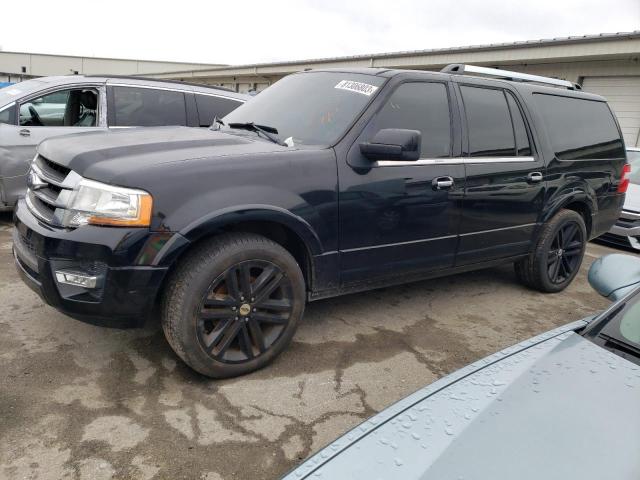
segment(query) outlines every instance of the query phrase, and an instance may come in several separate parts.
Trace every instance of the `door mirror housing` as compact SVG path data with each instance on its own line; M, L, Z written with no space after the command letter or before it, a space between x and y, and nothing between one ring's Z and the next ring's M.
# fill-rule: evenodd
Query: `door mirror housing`
M421 141L421 131L404 129L382 129L377 132L370 142L363 142L359 144L362 155L371 160L413 161L420 159Z
M588 279L592 288L601 295L613 301L618 300L639 286L640 286L640 259L634 256L621 254L610 254L601 257L594 261L589 270L588 275Z

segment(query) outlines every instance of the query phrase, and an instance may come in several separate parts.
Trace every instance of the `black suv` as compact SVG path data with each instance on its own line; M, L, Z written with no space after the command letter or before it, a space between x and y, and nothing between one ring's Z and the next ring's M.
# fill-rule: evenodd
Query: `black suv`
M559 292L571 282L580 266L587 240L606 232L619 216L627 183L624 142L614 116L602 97L581 92L570 82L458 64L440 73L373 69L311 71L288 76L225 117L212 131L172 127L67 136L42 142L30 175L30 189L15 211L14 248L16 264L23 277L50 305L79 318L137 319L159 307L163 328L173 349L189 366L210 377L224 377L246 373L267 364L289 344L307 301L512 261L522 283L544 292Z

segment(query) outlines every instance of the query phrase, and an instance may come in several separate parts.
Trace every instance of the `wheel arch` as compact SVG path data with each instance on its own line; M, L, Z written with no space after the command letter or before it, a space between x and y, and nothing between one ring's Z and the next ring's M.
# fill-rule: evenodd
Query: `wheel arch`
M585 188L574 188L556 196L554 200L550 202L549 207L543 214L542 221L544 224L548 221L562 209L566 209L574 211L582 216L587 230L587 238L590 238L593 227L593 217L597 212L598 208L595 196L595 192L590 192Z
M176 265L182 257L196 245L216 235L226 232L242 232L262 235L277 243L287 250L297 261L302 271L308 289L312 289L314 281L314 266L313 257L322 253L323 249L319 238L311 225L300 217L287 210L278 207L259 205L249 205L243 207L218 211L212 213L204 218L192 223L178 233L188 241L172 261L170 268Z

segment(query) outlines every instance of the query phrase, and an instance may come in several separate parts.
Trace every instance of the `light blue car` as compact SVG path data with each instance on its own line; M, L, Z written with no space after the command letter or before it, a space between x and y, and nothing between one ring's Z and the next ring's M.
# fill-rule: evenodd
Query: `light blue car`
M601 315L578 321L523 342L470 365L420 390L378 414L322 450L286 476L286 480L312 479L345 480L413 479L458 480L597 479L640 480L640 258L616 254L598 259L589 270L589 281L596 291L615 302Z

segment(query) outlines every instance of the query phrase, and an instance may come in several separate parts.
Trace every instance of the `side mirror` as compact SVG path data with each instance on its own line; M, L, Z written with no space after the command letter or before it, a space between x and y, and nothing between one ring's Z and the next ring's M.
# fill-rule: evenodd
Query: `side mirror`
M415 130L399 129L382 129L375 134L371 142L363 142L359 144L362 155L371 160L414 161L420 159L421 139L421 133Z
M601 257L594 261L589 270L588 275L588 280L592 288L601 295L613 301L618 300L640 285L640 259L634 256L621 254L610 254Z

